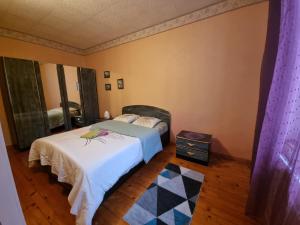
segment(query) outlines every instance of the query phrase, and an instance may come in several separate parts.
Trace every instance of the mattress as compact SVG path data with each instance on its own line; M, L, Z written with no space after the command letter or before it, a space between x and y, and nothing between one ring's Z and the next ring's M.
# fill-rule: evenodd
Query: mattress
M54 108L52 109L51 109L47 111L49 127L51 129L64 125L64 121L63 112L62 108Z

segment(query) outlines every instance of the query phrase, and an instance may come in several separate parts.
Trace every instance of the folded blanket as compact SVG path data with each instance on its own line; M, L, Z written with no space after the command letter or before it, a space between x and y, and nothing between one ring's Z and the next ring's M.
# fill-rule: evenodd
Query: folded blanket
M90 131L85 134L81 136L79 137L81 138L92 139L98 136L99 132L100 131L95 130L91 130L93 131Z
M82 138L91 139L101 136L105 136L109 134L107 130L95 129L96 130L91 130L83 135L79 137Z
M141 141L143 153L143 158L146 163L158 152L162 150L162 145L159 132L156 129L144 127L127 123L122 122L113 120L109 120L103 122L92 125L90 129L91 131L96 130L103 129L129 136L138 138Z

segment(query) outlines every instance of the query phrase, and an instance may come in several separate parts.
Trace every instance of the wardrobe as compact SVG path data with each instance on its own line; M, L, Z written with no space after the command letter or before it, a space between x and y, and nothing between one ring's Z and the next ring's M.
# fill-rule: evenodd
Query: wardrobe
M40 63L37 61L4 57L0 57L0 87L13 143L19 150L28 149L33 141L38 138L46 136L51 134L49 123L49 110L47 110L42 79L41 74ZM77 67L78 93L79 91L80 101L80 109L75 109L81 112L75 116L77 121L83 126L91 124L99 121L99 110L96 77L96 71L93 69ZM59 64L55 66L59 89L55 90L51 90L50 96L55 94L59 96L59 108L61 111L64 126L64 130L69 130L75 128L72 126L73 114L69 111L70 107L75 107L73 103L68 100L69 99L65 77L64 65Z

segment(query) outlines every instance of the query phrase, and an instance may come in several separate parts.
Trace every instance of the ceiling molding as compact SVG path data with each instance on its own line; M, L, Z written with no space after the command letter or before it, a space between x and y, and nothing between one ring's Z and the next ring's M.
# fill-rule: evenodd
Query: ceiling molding
M35 44L41 45L47 47L56 49L71 53L83 55L83 49L81 49L73 47L53 41L38 37L27 34L20 32L15 31L4 28L0 28L0 36L6 37L23 41Z
M225 1L213 5L196 11L192 13L176 18L142 30L121 37L108 42L102 43L93 47L83 50L83 54L86 55L94 53L108 49L116 46L147 37L188 24L201 20L214 16L243 7L263 2L268 0L225 0Z
M81 55L87 55L91 54L133 41L151 36L172 29L217 15L243 7L263 2L268 0L225 0L225 1L210 6L193 12L189 14L161 23L141 30L118 38L104 43L99 44L90 48L84 49L77 48L73 47L53 41L37 37L27 34L3 28L0 28L0 36L21 40L27 42L44 46L68 52Z

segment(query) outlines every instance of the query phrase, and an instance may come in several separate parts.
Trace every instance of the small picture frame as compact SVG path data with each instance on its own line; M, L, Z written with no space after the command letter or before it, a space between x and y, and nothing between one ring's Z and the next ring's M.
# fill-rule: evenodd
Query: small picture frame
M104 71L104 78L110 78L110 71Z
M122 79L117 79L117 83L118 89L124 89L124 80Z
M106 91L110 91L111 89L111 84L110 83L106 83L105 85L105 89Z

